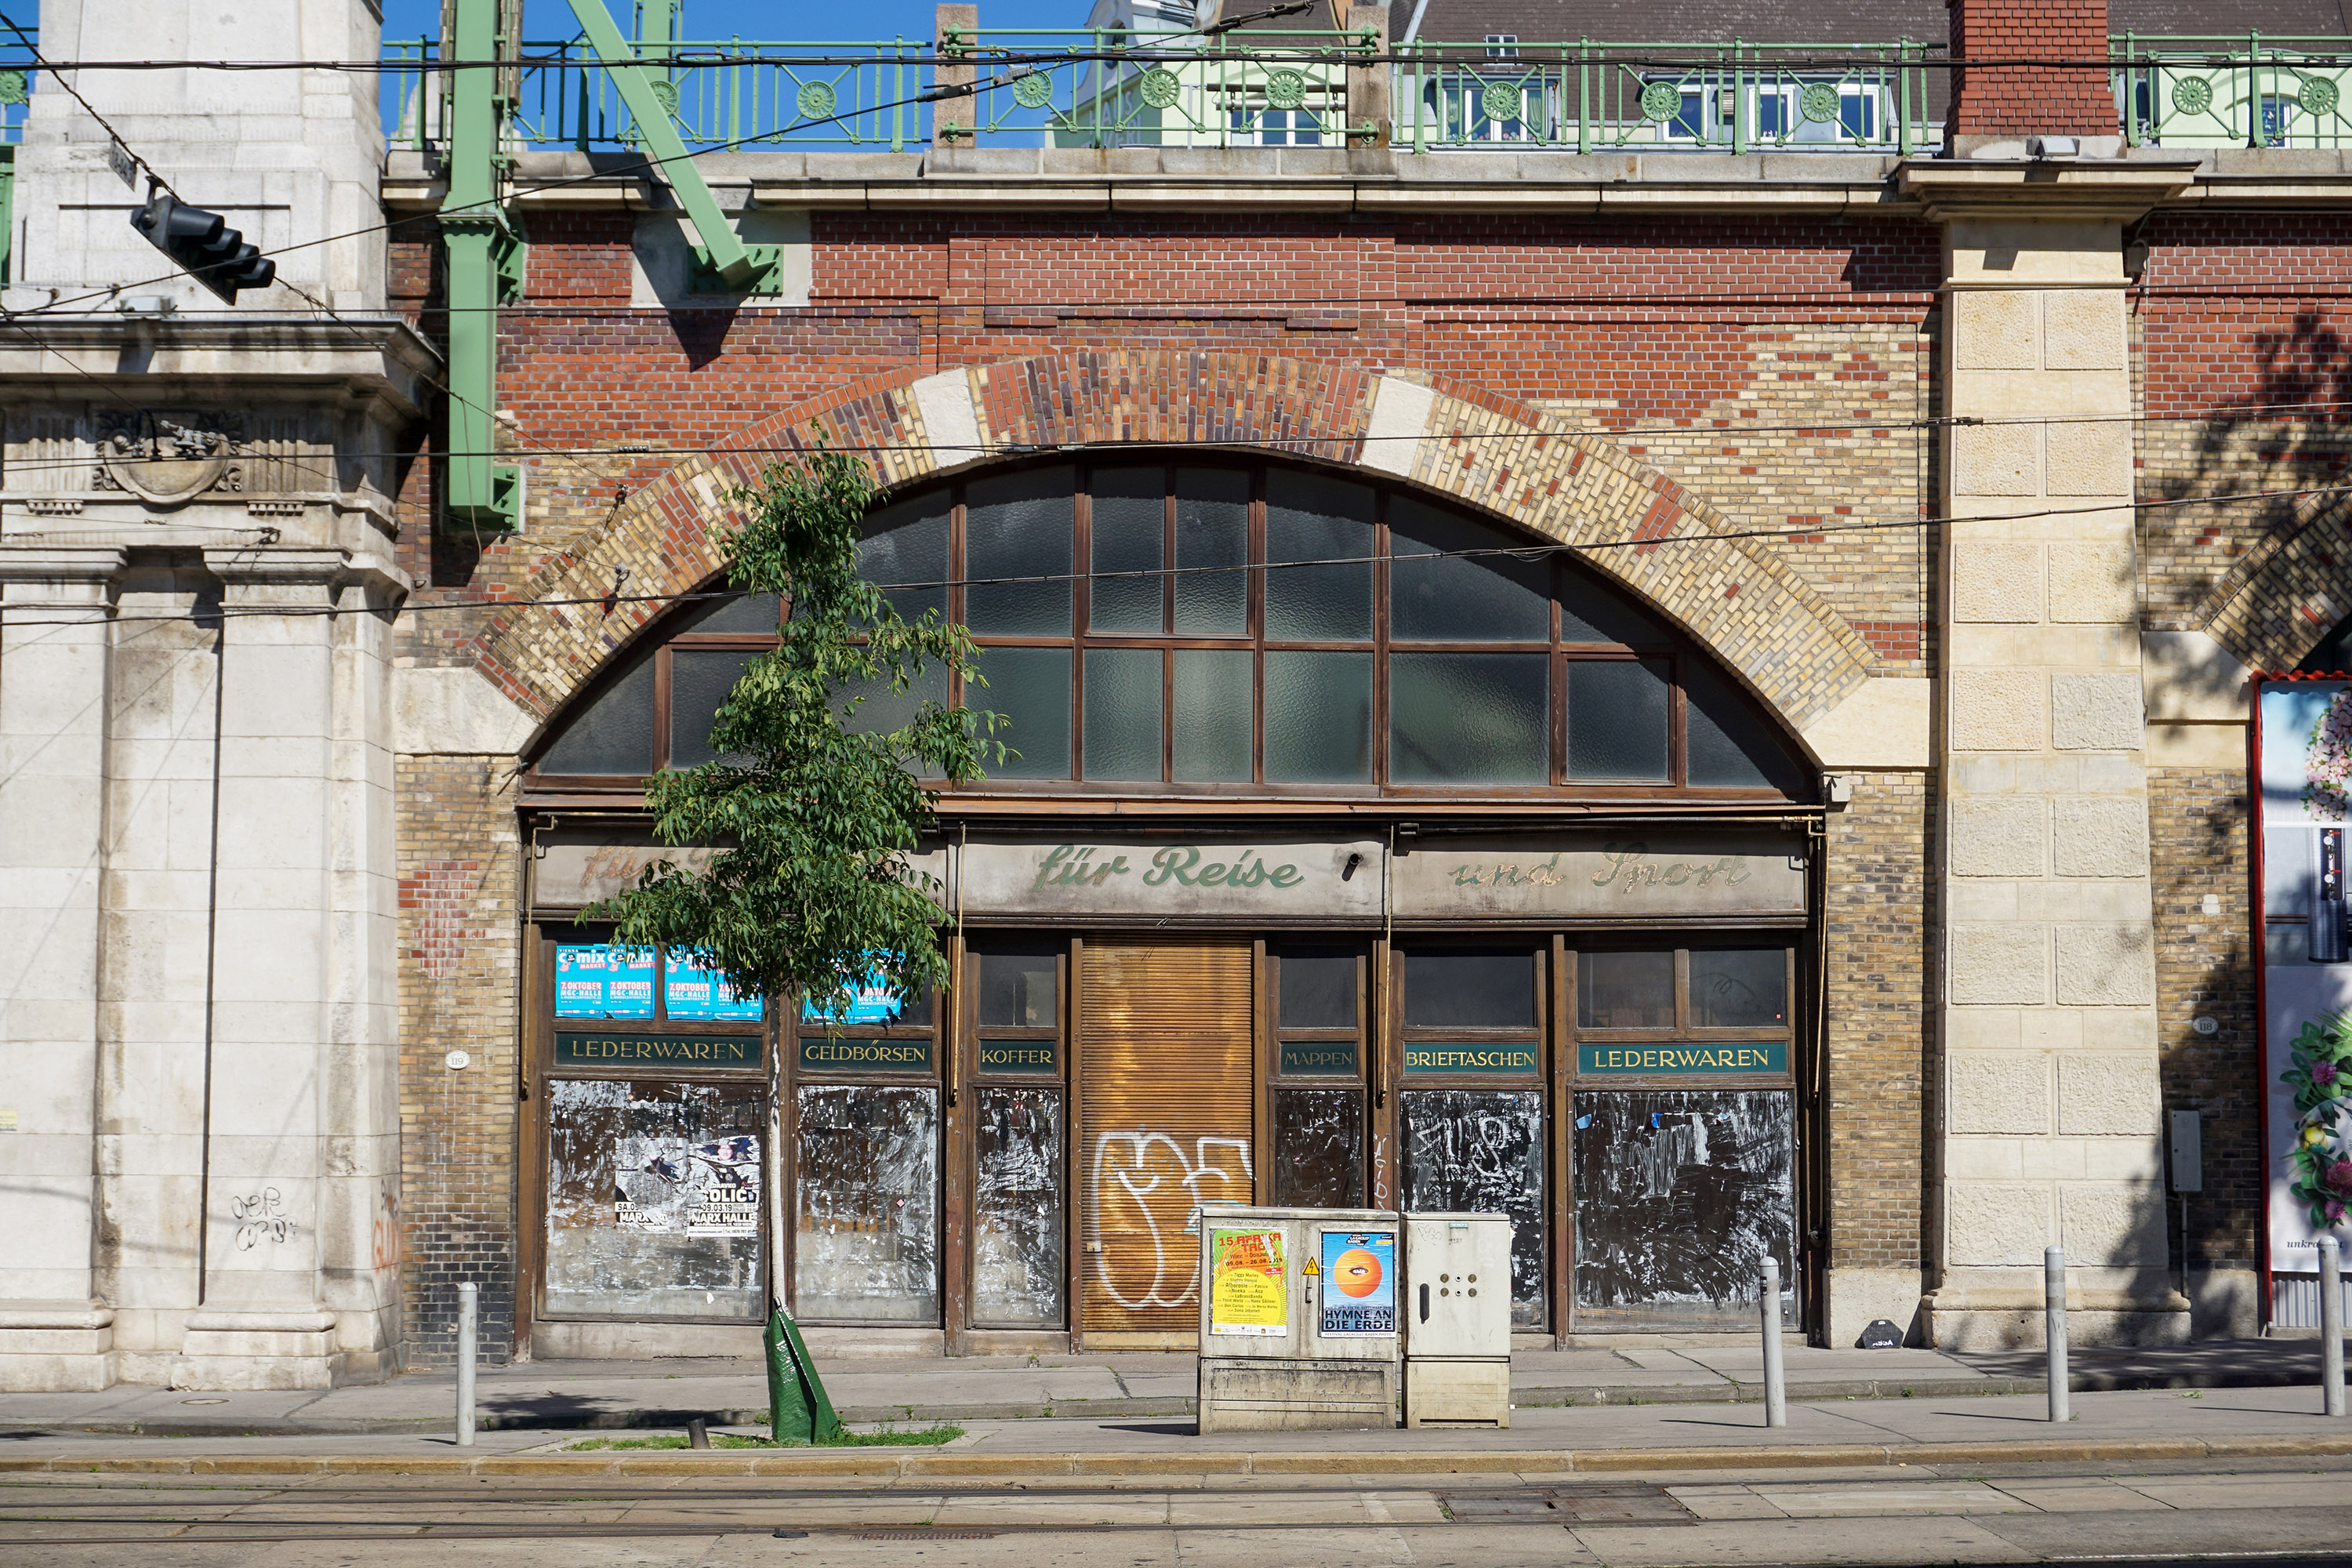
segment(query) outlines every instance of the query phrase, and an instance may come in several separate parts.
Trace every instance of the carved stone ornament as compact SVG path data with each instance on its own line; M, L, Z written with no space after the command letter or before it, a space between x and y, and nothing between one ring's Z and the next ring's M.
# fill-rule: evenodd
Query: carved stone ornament
M194 413L142 410L124 414L102 410L98 416L98 463L92 477L95 489L125 491L156 506L177 506L211 491L241 492L244 487L239 458L243 441L243 420L235 413Z

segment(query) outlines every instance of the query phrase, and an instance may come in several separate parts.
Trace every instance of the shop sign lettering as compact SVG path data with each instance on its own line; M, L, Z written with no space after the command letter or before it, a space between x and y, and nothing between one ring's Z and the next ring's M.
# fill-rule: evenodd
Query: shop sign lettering
M1151 851L1146 866L1131 866L1126 851L1097 852L1097 847L1064 844L1052 847L1040 864L1031 890L1039 891L1059 888L1101 888L1112 879L1135 875L1140 887L1259 888L1291 889L1305 881L1305 875L1295 863L1268 864L1258 851L1245 849L1228 860L1212 859L1198 847L1166 847Z
M1352 1076L1358 1071L1357 1048L1353 1043L1307 1042L1285 1041L1280 1045L1279 1073L1290 1076L1334 1075Z
M1654 860L1645 844L1604 844L1598 858L1600 864L1588 873L1590 885L1630 893L1646 887L1706 887L1719 880L1725 887L1736 887L1749 879L1747 856L1724 856L1707 860ZM1456 887L1547 888L1565 885L1580 869L1560 866L1565 851L1556 851L1544 860L1462 862L1453 868L1452 884Z
M1658 1046L1580 1045L1578 1068L1581 1077L1618 1074L1663 1075L1725 1073L1786 1073L1788 1067L1786 1041Z
M657 1066L688 1071L728 1070L756 1071L763 1066L762 1040L759 1036L662 1035L558 1031L555 1037L554 1064L560 1068L611 1068Z
M1537 1072L1538 1067L1538 1047L1531 1045L1480 1046L1463 1044L1407 1044L1404 1050L1406 1074L1515 1074Z
M932 1041L929 1038L887 1038L809 1036L799 1039L799 1070L816 1074L849 1072L929 1073L933 1068Z
M1059 1070L1057 1042L1047 1040L982 1040L979 1047L980 1069L984 1072L1000 1073L1055 1074Z

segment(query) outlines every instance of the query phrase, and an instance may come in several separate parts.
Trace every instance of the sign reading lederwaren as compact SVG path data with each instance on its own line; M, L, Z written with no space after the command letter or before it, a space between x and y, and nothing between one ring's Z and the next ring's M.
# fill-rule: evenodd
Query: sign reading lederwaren
M1788 1070L1787 1042L1781 1041L1656 1045L1580 1044L1578 1052L1579 1077L1618 1075L1660 1076L1738 1073L1783 1074Z
M559 1068L655 1068L680 1071L760 1071L763 1066L762 1039L758 1035L661 1035L612 1031L558 1031L555 1036L554 1064Z

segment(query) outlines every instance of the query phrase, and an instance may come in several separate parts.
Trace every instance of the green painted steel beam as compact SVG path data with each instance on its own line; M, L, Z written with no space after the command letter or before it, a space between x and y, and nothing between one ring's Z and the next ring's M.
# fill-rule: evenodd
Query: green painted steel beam
M519 474L515 467L496 461L496 369L500 267L514 247L499 204L499 160L502 110L496 96L499 71L472 69L453 72L447 163L448 185L438 218L446 257L447 386L445 501L449 519L479 532L510 531L519 525ZM480 60L497 57L499 0L454 0L449 47L456 59Z
M636 130L702 239L701 250L719 279L732 289L755 290L770 269L742 244L687 151L669 112L656 91L653 78L599 0L569 0L584 34L629 110Z

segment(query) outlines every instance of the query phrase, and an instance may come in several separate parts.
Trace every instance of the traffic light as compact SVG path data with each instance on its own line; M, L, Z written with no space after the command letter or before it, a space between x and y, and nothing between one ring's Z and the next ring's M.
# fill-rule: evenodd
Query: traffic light
M226 228L221 216L184 205L166 192L154 190L145 206L131 213L130 223L174 262L232 305L241 289L267 288L274 279L275 262L261 256L257 247L244 243L240 230Z

